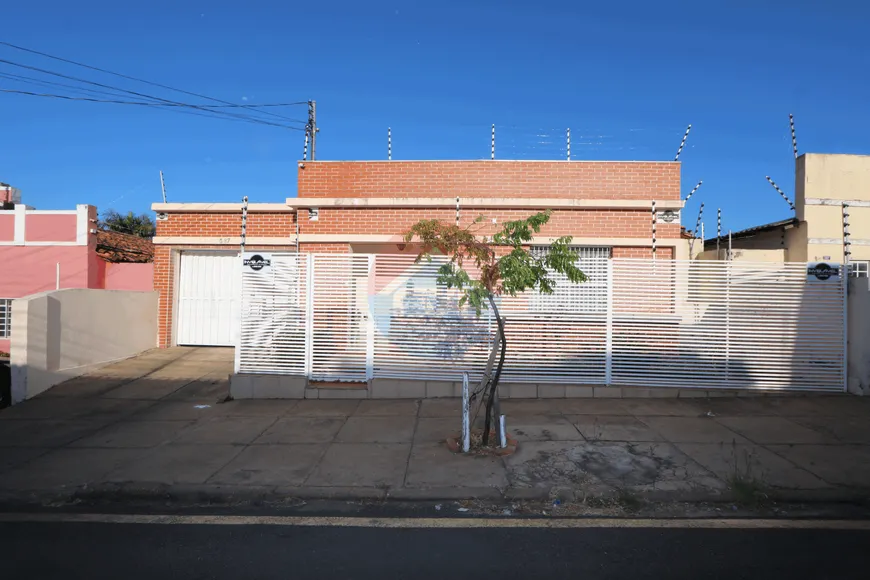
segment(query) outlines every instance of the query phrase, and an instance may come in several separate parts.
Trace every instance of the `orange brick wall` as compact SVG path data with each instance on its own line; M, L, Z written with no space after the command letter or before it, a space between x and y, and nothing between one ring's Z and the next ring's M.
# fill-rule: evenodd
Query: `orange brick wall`
M400 235L421 219L438 219L449 222L455 221L455 210L446 208L320 208L318 221L309 221L307 209L300 210L300 234ZM649 212L642 210L609 210L573 209L554 211L549 223L543 228L540 235L547 236L572 235L576 237L627 237L642 238L651 236ZM239 237L241 227L240 214L214 214L179 213L169 214L168 219L158 221L157 236L220 237ZM293 241L296 232L295 213L279 212L271 214L249 214L247 235L253 237L285 237ZM486 219L480 226L480 235L491 235L506 221L526 218L537 210L529 209L461 211L460 224L468 225L479 215L484 215ZM678 238L680 234L680 226L676 224L658 224L657 235L660 239ZM497 224L490 223L493 217L497 220Z
M439 161L409 162L307 162L298 171L298 197L498 197L596 199L640 199L673 200L680 199L680 164L676 162L611 162Z
M241 210L229 213L169 213L167 219L157 221L156 236L172 236L199 237L218 236L239 237L241 232ZM284 212L262 213L248 213L246 229L248 236L257 237L295 237L295 212Z
M351 245L347 243L300 243L300 252L307 253L352 253Z
M329 208L320 210L318 221L308 221L307 210L300 210L300 232L308 234L356 234L397 235L406 231L421 219L437 219L448 222L455 222L455 210L435 208L426 209L406 208L350 208L344 209ZM572 235L576 237L651 237L650 213L644 210L554 210L549 222L542 229L540 235L545 236ZM461 212L460 225L468 225L479 215L484 215L486 219L479 226L480 235L490 235L499 230L504 222L526 218L537 210L531 209L514 209L510 210L469 210ZM658 224L657 238L675 238L680 236L680 224ZM492 218L497 220L496 224L491 223Z
M652 259L652 250L651 246L647 247L614 247L612 250L612 258L625 258L648 259ZM656 252L656 258L669 259L673 259L674 251L674 247L657 247ZM659 224L659 230L663 224Z

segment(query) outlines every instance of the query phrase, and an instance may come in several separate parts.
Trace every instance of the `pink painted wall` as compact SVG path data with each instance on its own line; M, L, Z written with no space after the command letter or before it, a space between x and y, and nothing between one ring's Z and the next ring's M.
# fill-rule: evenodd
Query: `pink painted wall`
M105 263L105 289L118 290L141 291L153 291L153 263Z
M76 241L77 223L77 217L75 213L69 214L34 214L28 213L25 218L25 241L29 242L42 241L55 241L72 242Z
M93 249L88 246L0 246L0 298L16 298L56 288L56 263L61 263L61 288L88 288L92 278L96 280L96 273L90 272L89 263L91 256L97 259Z
M0 352L10 353L11 351L11 341L9 340L4 339L0 339Z
M13 213L0 210L0 241L14 241L14 215Z

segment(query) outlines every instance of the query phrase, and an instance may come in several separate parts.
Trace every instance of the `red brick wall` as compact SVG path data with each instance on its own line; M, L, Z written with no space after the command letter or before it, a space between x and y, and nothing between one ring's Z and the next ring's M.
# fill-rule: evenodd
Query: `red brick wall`
M522 197L588 199L640 199L673 200L680 199L680 164L673 162L604 162L442 161L402 162L385 161L381 162L307 162L298 171L298 197Z

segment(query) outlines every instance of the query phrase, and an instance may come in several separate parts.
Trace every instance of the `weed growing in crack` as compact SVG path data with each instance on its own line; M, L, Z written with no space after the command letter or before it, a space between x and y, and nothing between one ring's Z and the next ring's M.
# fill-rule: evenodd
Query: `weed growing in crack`
M729 485L738 503L745 506L757 507L765 503L769 499L763 479L756 478L753 472L754 454L748 449L738 450L736 442L732 441L731 460L733 470L728 480Z

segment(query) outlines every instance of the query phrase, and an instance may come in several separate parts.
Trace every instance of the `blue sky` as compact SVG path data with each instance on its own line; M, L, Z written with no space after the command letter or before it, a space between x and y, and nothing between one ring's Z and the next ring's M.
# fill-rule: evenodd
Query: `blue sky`
M795 185L787 114L795 113L800 151L870 154L867 74L870 40L864 30L870 11L867 3L794 1L654 2L640 0L593 3L559 0L446 0L430 3L334 0L303 2L156 1L144 3L84 0L74 3L52 0L4 5L1 40L240 104L318 100L318 159L385 159L387 126L392 127L394 159L469 159L489 157L490 123L497 125L497 158L564 159L564 129L572 129L572 156L577 159L672 160L687 124L694 125L683 157L683 195L701 178L705 182L684 213L683 224L693 227L700 202L704 202L708 237L715 226L715 208L722 207L724 227L736 229L789 216L789 208L763 178L769 173L791 196ZM25 203L44 209L68 208L77 203L92 203L103 209L146 211L160 196L158 169L165 172L170 201L235 201L248 194L252 201L279 201L296 193L296 162L302 154L303 132L127 106L74 102L0 93L0 179L21 188ZM170 99L198 103L191 97L101 74L0 46L0 58ZM57 93L58 89L36 87L0 78L0 88ZM276 110L284 116L305 119L304 105ZM0 73L41 76L0 62Z

